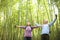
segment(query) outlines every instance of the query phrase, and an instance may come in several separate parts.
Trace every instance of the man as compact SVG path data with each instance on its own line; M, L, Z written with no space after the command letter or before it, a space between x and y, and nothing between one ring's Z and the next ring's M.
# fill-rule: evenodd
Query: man
M49 40L49 36L50 28L55 22L57 18L57 15L55 13L55 18L52 22L48 24L48 20L44 20L43 24L44 23L45 24L41 25L36 23L36 26L41 26L42 28L41 36L41 40Z

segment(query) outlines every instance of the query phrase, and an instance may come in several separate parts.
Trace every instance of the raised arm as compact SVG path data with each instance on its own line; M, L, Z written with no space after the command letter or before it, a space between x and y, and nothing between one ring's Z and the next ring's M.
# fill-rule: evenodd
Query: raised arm
M25 29L25 26L20 26L16 25L17 28L21 28Z
M57 19L57 15L55 15L55 19L50 23L49 22L49 26L52 26L55 22Z

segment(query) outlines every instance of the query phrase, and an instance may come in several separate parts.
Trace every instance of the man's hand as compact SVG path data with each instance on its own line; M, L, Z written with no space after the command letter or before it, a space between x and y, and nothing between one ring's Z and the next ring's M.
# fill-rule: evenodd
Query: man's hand
M36 20L33 20L34 23L36 23Z
M15 27L16 29L16 24Z
M55 14L56 19L57 17L57 15Z

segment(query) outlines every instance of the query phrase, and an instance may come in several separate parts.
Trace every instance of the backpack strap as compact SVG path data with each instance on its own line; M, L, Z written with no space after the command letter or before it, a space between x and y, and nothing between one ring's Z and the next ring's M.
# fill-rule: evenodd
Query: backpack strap
M33 28L31 27L30 26L31 30L31 32ZM26 25L25 30L27 27Z

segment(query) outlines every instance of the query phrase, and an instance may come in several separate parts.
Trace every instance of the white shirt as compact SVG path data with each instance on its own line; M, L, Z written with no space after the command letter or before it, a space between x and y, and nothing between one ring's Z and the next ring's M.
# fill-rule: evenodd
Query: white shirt
M42 24L42 30L41 34L49 34L50 29L49 31L49 25L48 24L44 24L43 26Z
M51 23L47 24L39 25L41 24L35 23L37 27L38 25L38 27L41 26L42 27L42 31L41 34L49 34L50 30L50 28L49 27L53 25L57 18L55 18Z

